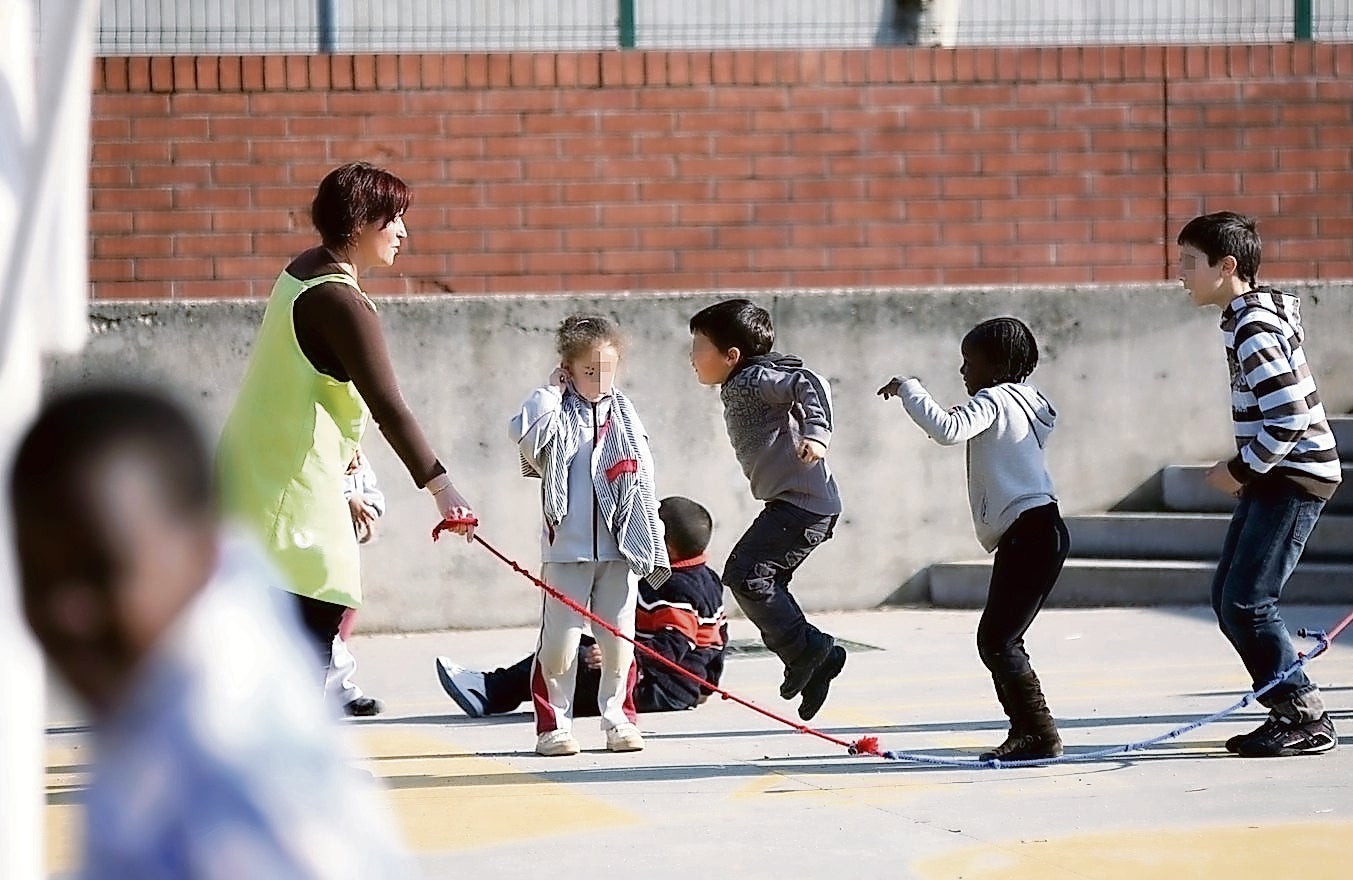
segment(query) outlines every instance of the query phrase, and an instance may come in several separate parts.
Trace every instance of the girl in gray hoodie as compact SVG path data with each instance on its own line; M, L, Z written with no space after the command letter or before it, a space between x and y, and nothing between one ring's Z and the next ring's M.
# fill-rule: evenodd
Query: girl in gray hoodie
M1041 392L1024 382L1037 364L1037 344L1028 326L1013 317L987 319L972 329L962 341L962 373L970 401L948 410L939 406L916 377L896 377L877 392L886 399L899 396L908 415L935 441L946 446L966 441L969 498L977 537L986 550L995 552L988 597L977 631L979 655L993 677L997 696L1012 726L1004 743L981 755L982 759L1022 760L1055 757L1062 753L1061 741L1022 640L1056 582L1069 551L1069 538L1046 466L1045 447L1055 422L1055 411Z

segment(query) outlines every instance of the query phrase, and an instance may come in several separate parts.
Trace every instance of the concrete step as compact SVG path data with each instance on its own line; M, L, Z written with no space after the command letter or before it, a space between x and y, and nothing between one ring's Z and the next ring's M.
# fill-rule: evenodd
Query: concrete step
M1069 559L1047 604L1058 607L1193 605L1210 604L1210 585L1216 564L1202 561L1153 561ZM1283 603L1353 605L1353 563L1303 562L1296 570L1283 593ZM978 608L984 605L989 584L991 563L989 559L969 562L938 563L929 568L931 604L936 607L959 608Z
M1071 538L1073 556L1079 558L1116 559L1213 560L1218 557L1230 519L1229 513L1107 513L1066 517L1066 521ZM1307 544L1303 558L1310 561L1353 561L1353 516L1324 514Z
M1353 464L1353 415L1329 416L1329 421L1336 440L1338 451L1342 460Z
M1235 507L1235 499L1213 489L1204 482L1205 475L1211 465L1172 465L1163 469L1161 473L1163 498L1166 510L1186 512L1229 512ZM1325 509L1330 513L1353 513L1353 462L1342 467L1343 482Z

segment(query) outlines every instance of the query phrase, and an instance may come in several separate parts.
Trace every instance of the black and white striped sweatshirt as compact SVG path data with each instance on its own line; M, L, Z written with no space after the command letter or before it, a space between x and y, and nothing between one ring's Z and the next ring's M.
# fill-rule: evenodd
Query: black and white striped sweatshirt
M1222 311L1221 323L1231 379L1232 413L1238 453L1227 465L1232 475L1244 485L1271 480L1286 482L1315 497L1330 499L1341 481L1341 467L1335 443L1302 347L1303 336L1298 297L1266 287L1258 287L1233 299Z

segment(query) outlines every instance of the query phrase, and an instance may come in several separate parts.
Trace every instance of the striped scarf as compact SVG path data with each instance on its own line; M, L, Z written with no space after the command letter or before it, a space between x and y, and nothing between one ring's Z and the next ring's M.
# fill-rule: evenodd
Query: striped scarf
M669 578L670 570L652 475L640 462L641 441L633 428L638 422L631 403L618 389L613 389L608 417L598 431L599 437L592 477L595 495L601 517L616 538L620 551L633 572L656 587ZM561 429L536 453L541 466L540 472L521 456L522 475L542 478L543 511L547 523L553 527L561 522L569 508L568 485L569 467L580 446L580 431L568 429L586 422L591 404L575 393L565 393L558 417Z

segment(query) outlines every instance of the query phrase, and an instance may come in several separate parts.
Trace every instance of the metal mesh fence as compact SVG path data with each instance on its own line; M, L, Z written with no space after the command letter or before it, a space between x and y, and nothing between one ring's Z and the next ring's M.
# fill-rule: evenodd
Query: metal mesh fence
M404 52L603 49L630 46L645 48L708 48L865 47L873 45L1044 45L1114 43L1161 43L1228 44L1312 39L1333 42L1353 41L1353 0L679 0L387 0L377 3L343 0L102 0L97 46L100 54L249 53L308 52L324 46L340 52Z

